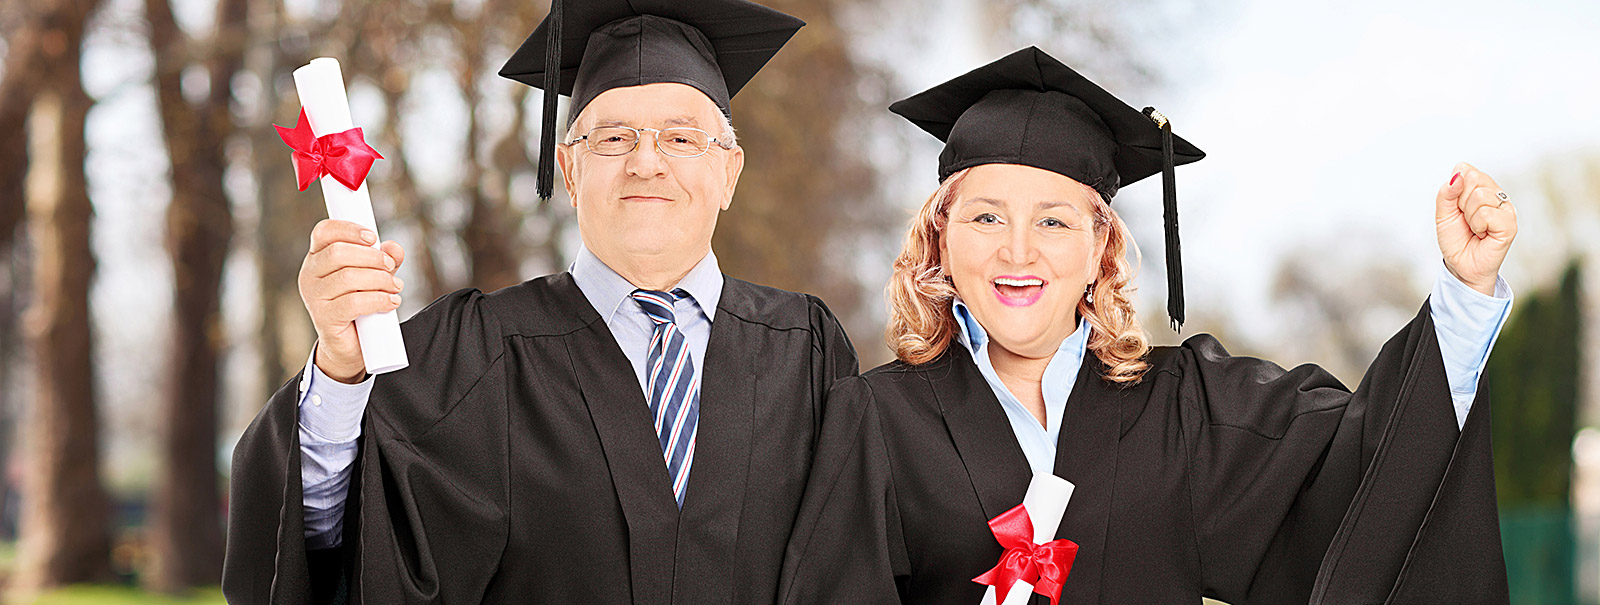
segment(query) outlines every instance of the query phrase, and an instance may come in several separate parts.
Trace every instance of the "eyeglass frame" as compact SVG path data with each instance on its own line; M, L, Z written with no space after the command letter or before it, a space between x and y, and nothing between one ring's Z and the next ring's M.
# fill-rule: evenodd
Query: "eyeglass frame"
M582 141L590 152L603 157L622 157L630 154L637 150L644 132L655 132L655 145L658 151L667 157L686 159L704 156L711 148L710 144L698 154L686 156L671 153L661 146L661 134L666 130L692 130L705 134L709 142L725 150L734 149L733 145L714 136L709 132L696 127L678 126L669 127L664 129L648 128L636 128L628 126L614 124L591 128L589 132L577 138L562 144L571 147ZM633 145L628 151L613 155L602 154L595 150L589 137L597 130L604 128L619 128L634 131L635 137Z

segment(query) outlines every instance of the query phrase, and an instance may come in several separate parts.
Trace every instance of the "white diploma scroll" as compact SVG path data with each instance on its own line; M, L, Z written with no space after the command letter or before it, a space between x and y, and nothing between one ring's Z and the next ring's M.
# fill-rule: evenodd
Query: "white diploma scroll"
M293 76L300 101L314 134L318 137L351 129L353 125L339 63L335 58L321 57L294 71ZM403 369L409 365L396 311L361 316L354 321L367 373L374 375ZM330 175L323 175L320 180L329 218L357 223L376 234L378 230L365 179L358 189L352 191ZM379 249L382 236L371 247Z
M1054 539L1062 517L1074 490L1072 483L1053 474L1035 474L1023 499L1023 504L1028 512L1034 533L1033 540L1035 544L1043 544ZM988 586L981 605L1025 605L1033 593L1033 585L1019 580L1012 585L1003 603L997 603L997 589L993 586Z

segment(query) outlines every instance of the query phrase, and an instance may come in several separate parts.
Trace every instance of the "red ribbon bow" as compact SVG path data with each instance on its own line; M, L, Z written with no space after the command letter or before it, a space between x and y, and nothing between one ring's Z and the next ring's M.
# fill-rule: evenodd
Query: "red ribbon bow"
M1033 592L1050 597L1052 605L1058 605L1063 582L1067 578L1079 547L1068 539L1057 539L1040 545L1033 542L1033 525L1024 506L1020 504L988 522L993 534L1005 550L996 566L972 581L996 587L998 603L1003 603L1015 581L1024 581L1034 586Z
M324 175L331 175L339 182L351 190L358 189L375 161L384 158L365 142L360 127L318 137L314 135L303 107L293 129L274 125L282 140L293 149L292 157L299 189L304 192L313 181Z

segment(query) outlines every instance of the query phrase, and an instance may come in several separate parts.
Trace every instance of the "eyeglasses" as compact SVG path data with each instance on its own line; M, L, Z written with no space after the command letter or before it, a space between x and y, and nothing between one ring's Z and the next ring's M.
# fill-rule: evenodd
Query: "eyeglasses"
M607 126L593 129L587 134L566 144L575 145L580 141L584 142L590 151L600 156L623 156L636 149L643 132L656 132L656 147L662 153L671 157L692 158L705 154L713 143L730 150L731 146L710 136L706 131L690 127L677 127L662 129L644 128L640 129L624 126Z

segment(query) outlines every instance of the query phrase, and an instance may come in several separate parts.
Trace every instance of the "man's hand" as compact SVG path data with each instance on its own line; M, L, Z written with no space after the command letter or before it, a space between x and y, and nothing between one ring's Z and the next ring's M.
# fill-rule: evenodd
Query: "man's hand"
M299 292L313 322L318 338L314 364L325 374L338 381L352 384L365 380L366 374L354 323L356 317L393 310L399 306L403 282L394 274L404 259L404 251L398 243L389 241L375 248L376 235L353 222L327 219L318 223L312 231L310 249L302 265L298 278Z
M1468 286L1486 295L1493 296L1499 271L1517 231L1516 211L1512 203L1498 196L1503 191L1491 177L1467 163L1457 165L1451 181L1440 188L1436 200L1436 222L1438 241L1446 266L1450 272Z

